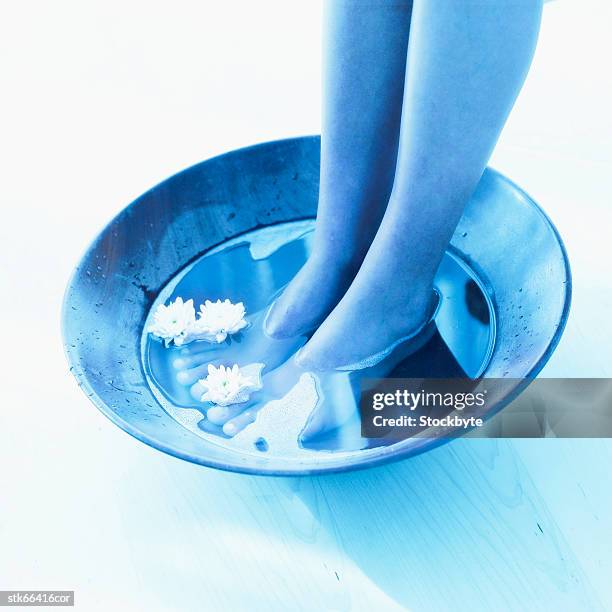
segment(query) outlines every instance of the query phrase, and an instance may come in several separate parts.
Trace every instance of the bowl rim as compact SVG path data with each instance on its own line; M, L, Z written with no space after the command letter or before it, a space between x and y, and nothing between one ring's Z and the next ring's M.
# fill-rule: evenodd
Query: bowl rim
M224 152L191 165L164 179L144 192L123 208L100 230L91 242L83 251L70 275L63 297L61 309L61 334L64 353L70 369L80 388L101 413L121 429L146 445L169 455L198 465L235 473L264 476L289 477L341 473L366 469L409 458L434 449L453 440L455 436L440 438L417 448L408 447L394 452L388 452L353 463L312 467L291 466L287 469L268 468L261 465L231 463L210 459L184 451L177 447L166 443L161 439L143 432L115 413L91 386L86 375L75 372L79 364L72 356L68 348L67 335L69 301L74 283L79 273L80 264L97 246L102 237L148 194L167 182L189 172L204 163L221 160L226 157L247 153L265 147L271 147L298 141L319 140L319 135L306 135L262 142ZM527 192L499 171L488 166L484 171L509 187L540 215L543 221L552 231L561 252L566 281L564 285L564 303L559 322L547 347L520 384L486 416L491 418L516 398L537 376L546 364L559 343L565 329L569 315L573 292L571 266L565 245L556 227L548 215ZM312 217L295 218L287 222L311 219ZM245 234L259 228L253 227L240 234Z

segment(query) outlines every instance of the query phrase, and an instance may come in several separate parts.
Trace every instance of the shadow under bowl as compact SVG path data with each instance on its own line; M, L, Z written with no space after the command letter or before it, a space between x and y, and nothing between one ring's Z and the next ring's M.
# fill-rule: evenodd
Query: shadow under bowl
M145 319L156 296L177 272L212 248L236 236L262 226L315 217L317 204L320 142L319 137L304 137L255 145L204 161L167 179L134 201L113 219L90 246L74 272L66 292L62 318L64 343L70 368L84 392L99 409L118 426L146 444L177 457L206 466L247 473L278 475L300 475L357 469L407 457L436 446L449 438L410 439L340 458L331 453L313 453L312 459L288 463L274 457L245 455L211 443L180 425L162 409L149 388L141 361L140 345ZM560 339L569 311L571 284L569 264L561 239L550 220L528 195L498 172L487 169L453 236L449 251L470 265L483 283L493 305L496 322L496 340L484 377L517 379L500 400L488 409L492 415L524 389L543 367Z

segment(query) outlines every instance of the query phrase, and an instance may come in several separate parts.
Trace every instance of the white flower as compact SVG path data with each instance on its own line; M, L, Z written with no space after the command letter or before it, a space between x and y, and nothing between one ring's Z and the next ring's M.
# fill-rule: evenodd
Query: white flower
M195 322L190 331L190 332L196 339L219 343L224 342L228 335L234 334L246 327L247 323L244 318L245 314L245 309L242 302L234 304L227 299L222 302L218 299L215 303L207 300L200 307L199 317Z
M210 402L222 406L245 402L249 399L251 392L262 388L260 376L260 371L264 364L253 364L255 376L246 376L237 364L230 368L222 365L217 368L209 363L207 377L198 382L205 390L201 397L201 402ZM252 370L251 365L244 369Z
M153 315L153 322L149 328L149 332L164 340L166 347L172 342L178 346L182 345L187 339L190 331L195 321L195 311L192 298L184 303L181 297L177 297L175 301L167 305L160 304Z

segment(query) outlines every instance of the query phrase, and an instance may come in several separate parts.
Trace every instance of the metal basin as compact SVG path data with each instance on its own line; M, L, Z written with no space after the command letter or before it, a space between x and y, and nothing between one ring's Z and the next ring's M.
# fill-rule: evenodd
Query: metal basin
M144 321L157 294L178 271L208 250L230 238L266 225L314 217L316 212L319 164L319 138L305 137L257 145L202 162L166 180L126 207L98 236L77 266L66 292L62 320L65 347L71 370L90 400L117 425L144 443L183 459L215 468L258 474L294 475L357 469L407 457L440 444L444 439L410 440L357 453L348 458L337 458L331 453L316 453L299 464L286 465L280 458L247 456L210 443L180 425L163 410L148 386L141 363L140 344ZM523 191L499 173L487 169L455 233L449 251L477 272L491 300L496 320L496 342L483 377L502 377L518 380L489 410L491 414L502 408L541 370L559 341L569 311L571 281L568 261L561 239L547 216Z

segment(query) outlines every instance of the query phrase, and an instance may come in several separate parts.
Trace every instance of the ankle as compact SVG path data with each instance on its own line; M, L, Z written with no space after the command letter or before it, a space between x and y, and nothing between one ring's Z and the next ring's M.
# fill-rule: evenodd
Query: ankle
M427 288L414 292L404 300L402 306L391 311L385 322L392 331L392 335L400 336L412 333L428 321L437 305L438 296L434 290L433 285L429 285Z
M328 245L315 245L309 259L310 259L313 265L323 269L328 273L337 278L349 277L352 279L358 271L365 257L367 249L351 249L343 248L335 244L333 249Z

